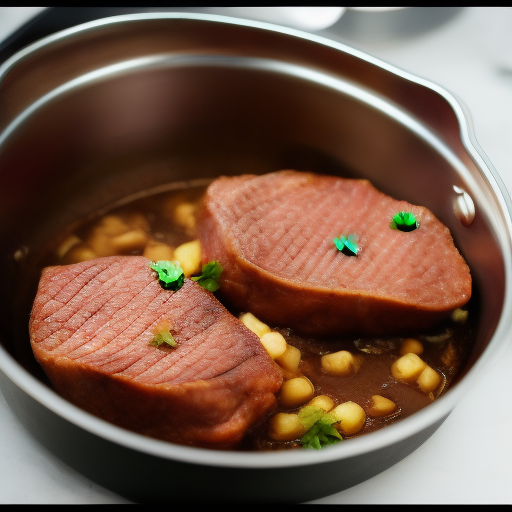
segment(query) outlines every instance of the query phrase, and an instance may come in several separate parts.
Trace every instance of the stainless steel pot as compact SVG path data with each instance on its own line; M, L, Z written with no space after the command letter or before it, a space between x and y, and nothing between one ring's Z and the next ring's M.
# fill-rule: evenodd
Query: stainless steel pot
M0 277L4 285L0 324L0 387L12 409L32 434L67 463L100 484L138 503L211 502L302 502L337 492L370 478L402 459L429 438L504 344L511 322L511 202L498 176L477 146L464 105L442 89L344 45L286 28L210 15L152 13L121 16L95 21L54 34L18 52L0 67L0 231L2 238ZM367 178L387 194L430 208L449 228L471 268L480 310L479 327L471 356L452 389L422 411L387 428L320 451L299 450L283 453L244 453L191 448L153 440L113 426L73 406L54 393L32 357L27 336L27 322L41 255L49 240L81 218L148 189L174 181L210 179L220 174L262 173L286 167Z

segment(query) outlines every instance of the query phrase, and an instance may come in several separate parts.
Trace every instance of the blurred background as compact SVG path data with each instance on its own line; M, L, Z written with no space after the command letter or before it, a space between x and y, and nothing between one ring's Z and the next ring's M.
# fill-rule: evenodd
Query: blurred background
M198 12L231 16L273 23L316 34L345 44L438 85L452 93L470 112L476 139L510 191L512 186L512 7L507 7L244 7L193 8L188 7L143 8L0 7L0 63L18 50L40 38L62 29L99 18L135 12L162 11ZM401 462L379 475L350 489L315 501L324 504L512 504L510 477L512 473L511 406L512 383L509 379L512 349L509 344L502 358L483 377L477 387L463 399L439 430L421 447ZM82 477L40 446L22 427L0 394L0 504L102 504L127 503L124 499Z

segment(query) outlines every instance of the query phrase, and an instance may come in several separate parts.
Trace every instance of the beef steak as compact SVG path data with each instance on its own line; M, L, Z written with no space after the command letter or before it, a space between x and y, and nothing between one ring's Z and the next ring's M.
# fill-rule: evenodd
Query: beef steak
M224 308L212 294L189 279L175 292L162 289L147 258L132 256L114 256L63 266L49 267L43 270L31 315L29 327L33 353L60 394L82 408L110 422L145 435L179 443L221 448L235 446L254 422L258 421L275 404L275 394L282 382L281 372L265 351L258 338ZM177 344L174 348L164 344L158 347L151 344L158 325L167 325Z
M237 309L249 311L271 325L293 328L299 333L327 335L341 333L379 334L429 327L469 301L472 284L469 268L455 246L449 230L426 208L396 200L379 191L366 180L357 180L288 170L258 176L246 175L218 178L207 189L199 219L199 235L205 260L220 260L224 270L221 279L221 296ZM419 223L418 229L407 232L389 227L393 216L400 211L412 212ZM357 234L359 252L354 256L343 254L333 243L334 238Z

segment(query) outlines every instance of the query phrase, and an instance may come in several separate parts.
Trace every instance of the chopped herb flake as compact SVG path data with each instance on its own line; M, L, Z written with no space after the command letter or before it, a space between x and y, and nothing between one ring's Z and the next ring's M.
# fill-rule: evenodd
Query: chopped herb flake
M358 248L357 244L358 238L356 234L351 234L346 237L342 235L338 238L334 238L333 242L337 249L344 254L350 256L357 256L358 252Z
M338 443L344 439L342 437L334 425L338 421L333 415L326 412L321 408L317 406L312 405L303 407L299 412L299 420L302 425L308 429L301 439L301 443L304 448L313 449L320 449L326 446Z
M190 278L197 282L201 286L207 290L213 292L219 289L219 285L218 280L223 270L223 268L218 261L213 261L203 265L201 275Z
M157 272L160 284L164 289L176 291L182 287L185 279L184 273L178 262L163 261L151 262L151 269Z
M164 343L171 347L176 347L177 343L171 333L169 328L164 325L160 325L155 331L154 336L150 344L153 346L159 347Z
M396 229L405 232L409 232L414 230L419 227L419 223L416 219L413 213L410 212L400 211L393 216L390 226L392 229Z

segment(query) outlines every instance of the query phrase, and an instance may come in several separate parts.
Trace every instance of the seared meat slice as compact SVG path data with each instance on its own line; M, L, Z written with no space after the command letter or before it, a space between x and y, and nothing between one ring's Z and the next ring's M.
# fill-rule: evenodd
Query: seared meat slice
M241 310L247 310L274 326L290 327L303 334L326 334L347 333L380 334L409 329L429 327L469 300L472 286L469 268L455 246L450 232L428 209L391 198L377 190L367 180L354 180L288 170L258 176L248 175L218 178L208 187L199 221L199 235L205 260L220 260L224 270L221 280L222 297ZM406 232L389 227L393 216L402 211L411 212L419 222L419 228ZM359 252L354 256L343 254L333 243L334 238L357 234Z
M269 357L258 338L224 308L211 293L188 279L177 292L162 289L146 257L118 256L97 259L67 266L49 267L43 270L29 325L33 353L60 394L78 406L108 421L142 434L179 443L216 447L234 447L251 426L266 414L275 402L275 392L281 387L282 375L276 364ZM167 327L178 344L173 348L165 344L158 347L151 344L155 333L162 325Z

